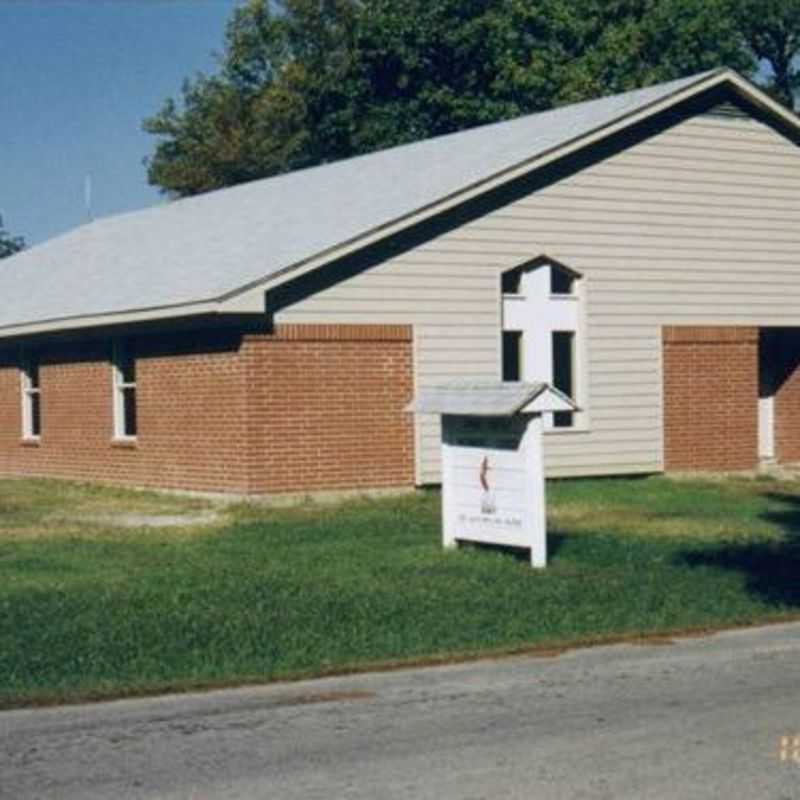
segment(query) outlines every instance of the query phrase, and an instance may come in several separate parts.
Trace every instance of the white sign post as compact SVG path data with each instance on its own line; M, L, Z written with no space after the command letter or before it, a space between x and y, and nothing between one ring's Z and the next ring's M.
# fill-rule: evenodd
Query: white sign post
M454 547L460 540L525 548L529 549L532 567L545 567L547 562L545 487L542 450L543 413L575 410L576 406L570 399L545 384L459 385L423 390L411 408L420 413L438 413L442 415L442 506L444 547Z

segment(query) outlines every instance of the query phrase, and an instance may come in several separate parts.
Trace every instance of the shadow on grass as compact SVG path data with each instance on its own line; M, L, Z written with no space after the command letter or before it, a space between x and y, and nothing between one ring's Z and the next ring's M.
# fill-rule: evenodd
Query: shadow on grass
M468 548L483 552L494 553L524 563L530 563L531 557L530 549L526 548L467 541L467 539L459 542L459 548ZM554 557L563 544L566 538L564 534L547 531L547 555L548 561Z
M778 607L800 607L800 497L783 493L770 493L763 496L780 507L762 514L762 518L781 528L781 539L774 541L735 543L726 543L702 550L694 550L682 553L678 560L692 567L705 567L738 571L745 576L747 590L767 604Z

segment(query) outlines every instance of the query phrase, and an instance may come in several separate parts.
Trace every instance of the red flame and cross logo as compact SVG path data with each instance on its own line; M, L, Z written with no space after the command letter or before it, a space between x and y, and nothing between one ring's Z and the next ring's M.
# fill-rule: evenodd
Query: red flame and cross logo
M480 464L479 477L480 484L483 490L481 498L481 512L484 514L495 514L497 510L495 498L491 490L488 478L488 475L491 469L488 456L484 456Z

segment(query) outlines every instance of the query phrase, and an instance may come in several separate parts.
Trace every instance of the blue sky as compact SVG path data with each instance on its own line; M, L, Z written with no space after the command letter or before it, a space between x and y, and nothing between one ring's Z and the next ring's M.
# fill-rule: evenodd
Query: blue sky
M141 131L141 119L156 112L168 96L178 97L183 79L199 70L209 72L216 70L212 52L221 50L225 23L240 0L0 0L0 126L0 213L9 232L35 244L85 222L84 187L86 176L91 174L93 215L97 218L166 201L147 181L142 159L151 153L156 139Z
M152 152L155 138L141 131L141 119L157 111L166 97L179 95L183 78L199 70L214 71L213 51L222 49L224 26L238 0L0 0L0 97L2 104L0 143L0 212L10 233L23 236L32 245L82 223L86 217L84 198L85 175L91 174L93 216L104 216L164 201L156 189L148 185L142 159Z

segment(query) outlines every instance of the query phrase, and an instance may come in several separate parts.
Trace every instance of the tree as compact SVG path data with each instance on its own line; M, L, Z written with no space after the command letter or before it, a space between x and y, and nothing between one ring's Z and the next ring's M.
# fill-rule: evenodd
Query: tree
M181 197L297 168L350 153L349 147L337 145L335 115L345 101L341 88L351 49L350 39L357 9L356 0L288 0L281 6L262 0L252 0L247 5L237 8L227 26L220 73L211 77L199 75L183 84L181 108L170 98L159 112L143 122L144 130L161 138L151 159L147 161L149 181L171 194Z
M2 217L0 217L0 259L8 257L25 248L24 238L12 236L4 229Z
M748 72L755 66L752 56L746 52L724 0L540 0L534 4L528 0L374 0L358 31L356 66L365 85L356 93L352 127L355 151L408 141L660 82L724 65Z
M580 47L561 62L562 69L553 103L574 102L608 93L621 92L725 66L750 74L756 66L752 56L743 48L735 21L727 9L726 0L599 0L592 13L583 12Z
M753 74L759 56L742 32L743 18L732 10L735 0L495 0L285 0L279 7L267 0L252 0L235 11L228 25L218 73L185 82L181 105L169 99L158 114L144 121L144 129L160 138L147 164L149 181L171 195L183 196L615 92L631 89L725 65Z
M798 110L798 93L800 89L800 0L732 0L735 13L744 42L758 60L766 64L771 74L767 88L777 99L791 109Z

